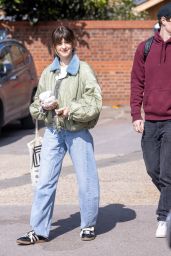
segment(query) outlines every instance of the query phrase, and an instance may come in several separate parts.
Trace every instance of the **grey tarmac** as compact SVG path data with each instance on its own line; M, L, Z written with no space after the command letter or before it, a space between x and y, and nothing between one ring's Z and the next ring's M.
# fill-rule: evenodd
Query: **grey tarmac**
M20 246L16 244L16 239L21 235L30 230L29 221L32 199L34 191L31 185L29 169L29 156L26 143L34 138L34 130L22 131L18 122L4 128L0 140L0 246L0 256L19 256L26 255L39 256L49 256L53 255L66 256L89 255L94 256L98 255L115 256L155 256L170 255L170 250L167 245L166 239L158 239L154 237L157 223L155 213L157 203L159 195L147 174L145 168L140 147L141 135L135 133L132 127L128 105L117 108L104 107L97 126L91 131L94 137L95 153L97 164L100 183L100 188L101 195L99 216L96 230L97 236L95 240L90 242L84 242L80 240L79 235L80 230L79 227L80 219L77 192L77 184L75 175L70 158L67 154L64 160L62 172L59 181L57 192L50 236L50 241L47 243L25 246ZM41 123L40 134L43 135L44 129Z

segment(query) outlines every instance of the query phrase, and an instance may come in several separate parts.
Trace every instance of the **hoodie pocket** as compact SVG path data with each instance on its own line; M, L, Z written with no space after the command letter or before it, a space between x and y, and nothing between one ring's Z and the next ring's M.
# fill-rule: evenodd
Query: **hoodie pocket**
M146 91L144 94L143 104L145 113L158 115L159 116L163 115L166 116L171 116L171 89L164 90L156 89L154 90Z

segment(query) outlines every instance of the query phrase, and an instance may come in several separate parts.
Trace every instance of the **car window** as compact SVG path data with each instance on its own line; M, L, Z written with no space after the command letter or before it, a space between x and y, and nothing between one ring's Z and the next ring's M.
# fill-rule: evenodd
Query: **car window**
M6 74L12 70L13 69L9 69L8 66L11 66L12 68L12 61L10 53L8 48L6 48L2 50L0 54L0 76L1 78ZM8 68L8 72L6 73L3 71L7 68Z
M24 61L26 65L27 64L30 63L31 59L30 60L31 57L29 53L26 48L20 45L19 44L19 48L24 57Z
M13 44L13 45L10 46L11 56L12 54L12 60L15 67L17 68L21 66L23 66L24 60L23 56L18 46Z

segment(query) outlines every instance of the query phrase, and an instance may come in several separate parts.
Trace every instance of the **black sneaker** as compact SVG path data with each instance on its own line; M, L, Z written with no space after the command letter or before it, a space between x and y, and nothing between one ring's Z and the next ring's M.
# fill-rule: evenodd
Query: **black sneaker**
M83 228L80 233L81 240L84 241L89 241L95 239L96 235L95 234L94 227L90 227L86 228Z
M17 239L16 242L21 245L28 245L32 244L39 243L47 242L48 240L48 239L42 236L38 235L36 235L36 234L33 230L27 233L23 236Z

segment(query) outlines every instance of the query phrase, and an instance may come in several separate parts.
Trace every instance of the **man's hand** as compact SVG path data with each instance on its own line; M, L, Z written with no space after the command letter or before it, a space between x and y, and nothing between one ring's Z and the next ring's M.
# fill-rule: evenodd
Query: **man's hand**
M57 115L63 117L64 118L68 117L69 113L69 111L68 107L62 107L64 108L56 109L55 111Z
M135 131L139 133L143 133L144 129L144 121L142 120L137 120L133 122L133 126Z

